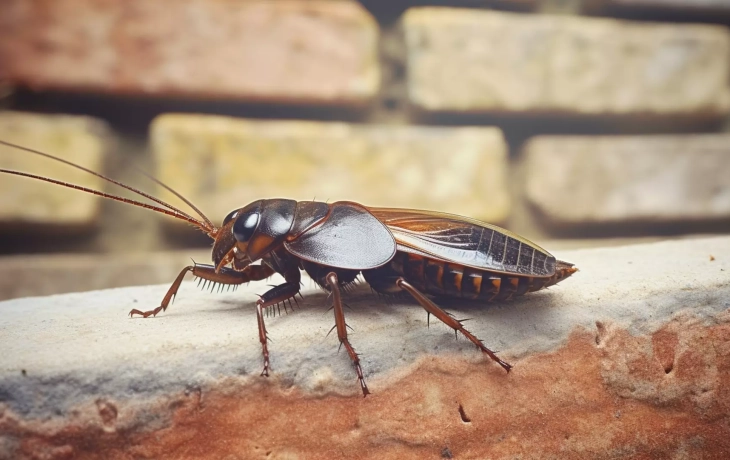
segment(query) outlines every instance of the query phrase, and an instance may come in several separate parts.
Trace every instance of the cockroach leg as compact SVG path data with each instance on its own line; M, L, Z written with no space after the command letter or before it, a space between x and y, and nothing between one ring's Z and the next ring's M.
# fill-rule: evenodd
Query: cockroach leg
M156 316L161 311L165 311L166 309L174 298L187 272L194 270L195 266L188 266L181 270L181 271L168 290L162 301L160 306L152 310L143 312L134 308L129 312L129 316L132 317L136 314L140 315L146 318L150 316Z
M263 315L263 311L266 307L265 308L264 303L261 299L256 302L257 319L259 334L260 342L262 346L262 351L264 362L264 367L260 375L268 377L269 375L269 364L270 366L269 358L268 345L267 347L268 338Z
M139 310L134 309L129 312L130 318L136 314L144 317L155 316L161 311L165 311L176 295L181 284L187 272L192 272L194 276L213 283L217 283L227 285L236 285L245 283L251 281L266 279L274 273L273 269L265 265L250 265L240 272L229 268L222 268L217 274L213 265L205 264L196 264L194 265L185 267L179 274L168 290L162 301L160 306L152 310L143 312Z
M268 377L270 364L268 346L267 347L268 337L264 320L264 310L268 307L285 301L295 296L299 291L300 284L298 277L299 273L296 271L296 280L287 282L274 287L262 295L260 299L256 302L257 318L260 342L262 346L262 350L264 361L264 366L261 375Z
M428 313L433 315L447 325L456 331L460 332L479 348L483 352L509 372L512 366L498 357L495 353L484 345L483 342L463 327L460 321L456 319L439 307L432 301L401 277L396 280L396 285L410 294Z
M346 349L352 361L358 376L359 381L364 397L370 394L364 379L359 357L349 342L347 335L347 327L345 319L338 278L335 272L329 272L326 277L327 284L333 295L333 304L335 319L335 325L340 342Z

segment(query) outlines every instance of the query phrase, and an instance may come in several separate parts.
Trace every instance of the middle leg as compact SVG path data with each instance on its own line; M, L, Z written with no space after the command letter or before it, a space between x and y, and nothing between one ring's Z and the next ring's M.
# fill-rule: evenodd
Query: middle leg
M347 334L347 326L345 320L338 277L335 272L331 272L326 275L325 279L328 287L331 291L333 296L333 304L335 320L335 325L341 345L344 346L352 361L355 368L364 397L370 393L364 379L359 357L350 343Z
M265 292L256 303L256 309L260 343L261 343L264 362L264 367L260 375L268 377L270 364L268 346L268 336L264 320L264 312L267 308L286 301L294 297L300 290L300 274L297 266L291 266L283 274L286 282L280 285L272 287L269 291Z

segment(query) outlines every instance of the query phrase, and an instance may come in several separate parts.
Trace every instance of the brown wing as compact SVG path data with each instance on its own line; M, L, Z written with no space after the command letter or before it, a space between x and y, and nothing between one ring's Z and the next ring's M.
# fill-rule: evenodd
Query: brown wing
M396 240L399 250L421 254L479 269L514 274L542 277L552 276L555 272L556 258L535 244L505 229L473 219L445 213L393 208L368 208L372 214L388 227Z

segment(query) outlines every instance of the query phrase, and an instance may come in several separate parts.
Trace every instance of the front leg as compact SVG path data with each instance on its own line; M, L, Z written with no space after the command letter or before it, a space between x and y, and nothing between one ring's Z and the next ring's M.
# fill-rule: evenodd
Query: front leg
M266 265L250 265L241 271L237 271L230 268L222 268L217 274L213 265L205 264L197 264L184 268L179 274L168 290L161 303L156 309L143 312L134 308L129 312L130 318L137 314L146 318L150 316L155 316L161 311L165 311L176 295L181 284L187 272L192 272L194 276L210 282L228 285L238 285L252 281L262 280L274 275L274 270Z

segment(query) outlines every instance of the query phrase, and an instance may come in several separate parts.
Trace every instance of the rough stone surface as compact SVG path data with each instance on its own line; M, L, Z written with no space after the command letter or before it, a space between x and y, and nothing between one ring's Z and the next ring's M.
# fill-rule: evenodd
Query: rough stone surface
M103 157L112 140L106 125L102 121L88 117L61 115L57 116L5 111L0 113L0 139L26 147L50 153L96 171L102 171ZM49 224L66 227L70 229L88 227L97 221L100 200L94 196L48 184L42 184L31 179L3 175L0 182L0 225L20 226L26 224ZM101 189L101 179L57 162L5 146L0 146L0 168L21 171L49 177L96 189Z
M267 319L274 374L268 379L258 376L261 365L253 302L266 283L257 283L232 294L211 295L197 292L191 282L184 284L174 306L156 319L123 319L128 309L154 307L167 286L150 286L0 302L0 401L0 454L10 458L421 458L574 458L721 458L730 448L730 283L730 237L564 252L556 255L576 263L582 271L553 289L492 307L459 304L450 308L459 317L471 317L469 327L516 366L509 375L438 324L426 329L426 317L417 305L379 302L364 288L347 296L350 338L363 357L363 367L373 394L362 399L346 354L337 352L336 336L325 337L333 322L325 294L304 290L306 302L292 314Z
M10 81L33 88L94 91L129 94L183 95L197 97L231 98L269 102L362 103L377 94L380 79L377 52L378 27L373 18L355 1L215 1L183 0L104 2L93 0L28 1L5 0L0 18L0 60Z
M422 109L434 111L553 112L602 115L648 114L655 115L717 116L727 113L730 103L728 80L730 73L730 34L726 28L710 25L641 23L606 19L581 18L555 15L530 15L443 8L414 8L407 11L403 20L408 51L408 89L411 102Z
M526 197L541 213L553 222L561 224L610 223L626 221L645 221L658 222L730 219L730 135L664 136L542 136L531 139L525 147L526 181Z
M155 119L151 131L152 143L160 178L194 202L216 222L233 210L261 198L284 197L301 200L317 199L323 201L352 200L371 206L380 206L433 209L461 214L494 222L504 221L510 208L507 187L507 147L500 129L489 127L413 127L294 121L260 121L211 116L167 114Z

